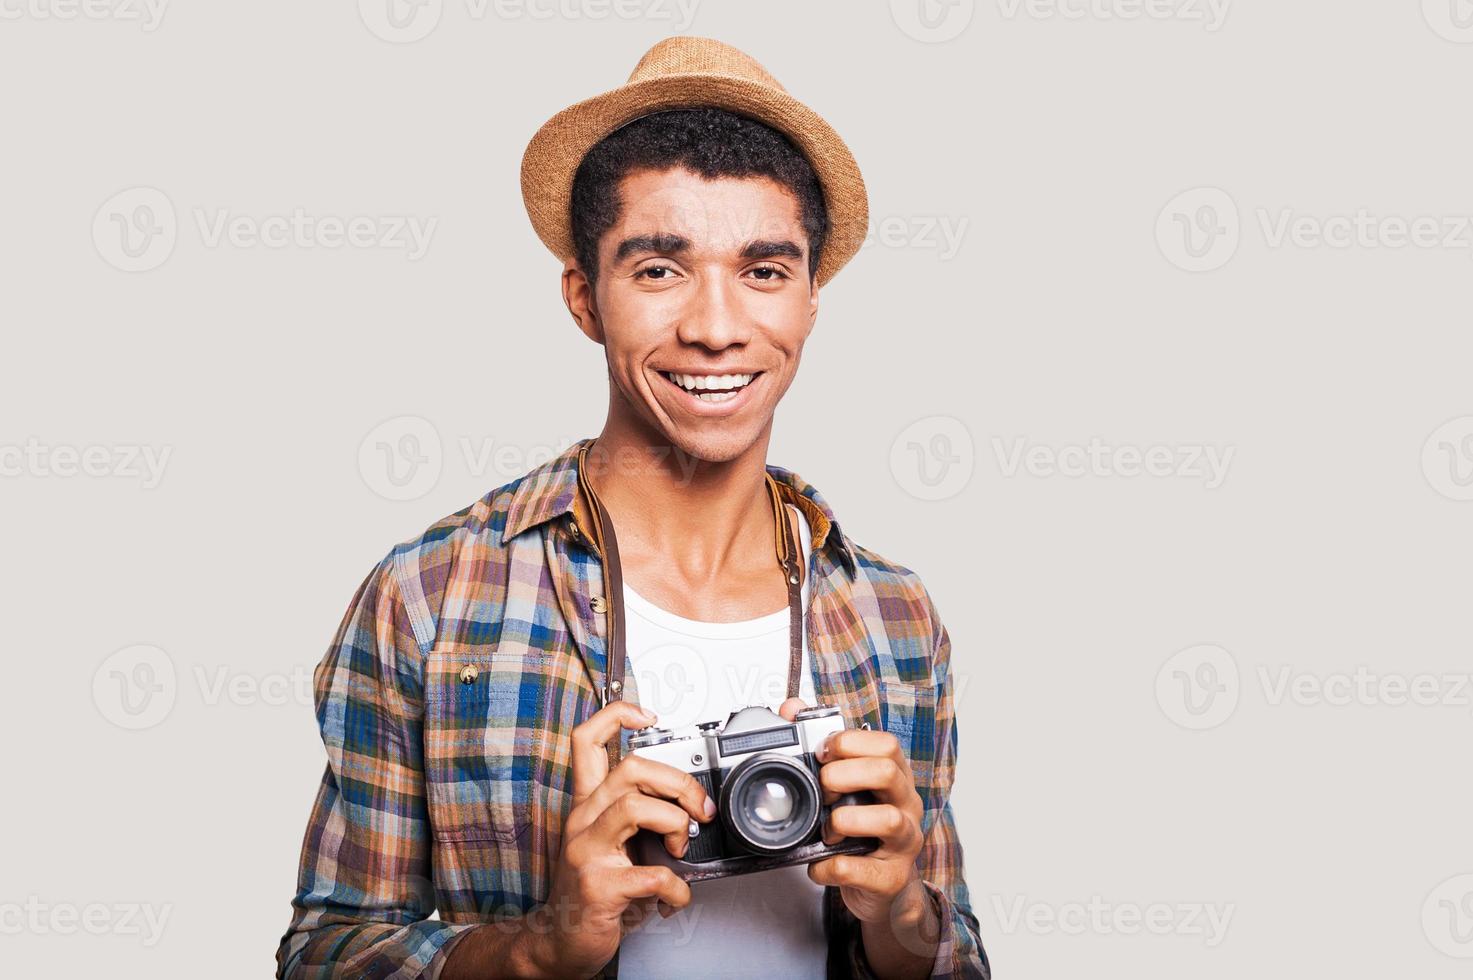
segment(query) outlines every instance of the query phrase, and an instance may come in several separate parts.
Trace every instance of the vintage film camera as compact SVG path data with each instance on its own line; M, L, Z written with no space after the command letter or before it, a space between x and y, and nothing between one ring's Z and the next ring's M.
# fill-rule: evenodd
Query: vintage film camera
M631 752L692 774L717 806L717 816L707 824L690 821L691 838L683 860L670 856L660 835L641 829L628 842L634 864L669 866L686 881L706 880L813 862L838 854L869 853L880 843L874 838L846 838L831 846L822 841L822 826L833 806L876 803L872 793L844 794L831 805L824 804L816 752L828 735L846 727L838 707L820 706L801 710L791 724L769 708L753 706L735 710L723 724L712 720L678 732L652 726L630 736Z

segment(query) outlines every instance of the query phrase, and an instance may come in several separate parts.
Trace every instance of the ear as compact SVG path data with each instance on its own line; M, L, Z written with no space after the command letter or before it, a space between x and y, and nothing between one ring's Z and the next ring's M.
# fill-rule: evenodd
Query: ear
M816 274L810 279L810 294L808 314L809 320L809 326L808 328L810 333L815 325L818 312L820 291L817 281Z
M576 259L570 257L565 261L561 279L563 298L568 309L579 329L593 341L602 345L605 341L602 325L597 311L594 287L582 270Z

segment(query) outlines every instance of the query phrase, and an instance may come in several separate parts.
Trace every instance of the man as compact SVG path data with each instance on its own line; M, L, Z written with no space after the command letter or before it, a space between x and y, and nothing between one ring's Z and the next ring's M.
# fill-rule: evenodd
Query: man
M849 541L822 496L793 472L765 464L776 406L792 382L818 310L818 291L860 247L868 218L863 178L839 136L742 52L708 39L675 37L649 50L625 86L562 111L541 129L523 156L523 194L536 231L563 261L562 297L580 329L604 349L611 389L603 431L392 550L361 586L315 678L317 713L329 759L304 842L294 917L277 953L280 977L988 976L949 802L956 752L948 635L917 575ZM690 773L630 753L630 734L648 726L724 720L734 707L778 703L786 720L807 704L837 705L847 725L818 750L824 800L868 790L874 802L833 806L822 839L876 838L874 851L689 885L666 866L634 864L626 842L647 830L676 858L716 807Z

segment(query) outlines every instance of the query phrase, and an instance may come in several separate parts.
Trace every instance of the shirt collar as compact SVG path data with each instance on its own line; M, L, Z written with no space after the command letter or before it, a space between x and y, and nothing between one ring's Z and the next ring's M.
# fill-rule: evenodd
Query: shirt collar
M540 524L568 514L584 515L583 504L578 493L577 464L579 452L584 444L593 441L591 437L576 442L559 455L530 471L515 483L507 512L503 538L508 540ZM852 575L856 571L852 544L841 530L830 507L817 490L792 471L769 464L765 469L776 480L780 494L802 512L810 527L814 551L828 547L839 557Z

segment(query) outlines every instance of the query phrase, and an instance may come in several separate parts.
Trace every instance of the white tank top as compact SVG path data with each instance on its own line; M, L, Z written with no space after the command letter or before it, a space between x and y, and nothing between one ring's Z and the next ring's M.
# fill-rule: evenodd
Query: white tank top
M824 977L828 944L822 926L822 887L809 880L805 865L691 884L692 903L667 920L654 913L622 940L619 957L619 978L716 977ZM710 720L724 721L730 712L752 704L776 709L785 698L789 652L789 609L740 622L718 623L690 620L663 610L624 584L626 646L640 704L658 713L660 727L683 727ZM815 699L805 628L800 696L810 706ZM788 504L798 517L801 553L806 571L812 533L801 512ZM809 577L805 570L801 592L803 610L808 610Z

